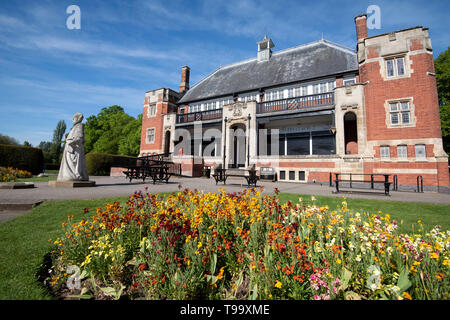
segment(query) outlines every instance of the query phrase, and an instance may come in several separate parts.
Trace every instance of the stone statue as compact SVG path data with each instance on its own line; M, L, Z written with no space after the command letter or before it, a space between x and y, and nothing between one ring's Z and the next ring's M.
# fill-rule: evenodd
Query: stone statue
M88 181L89 179L86 163L84 149L84 124L82 124L83 116L81 113L74 113L73 120L74 125L69 134L67 135L59 172L57 181Z

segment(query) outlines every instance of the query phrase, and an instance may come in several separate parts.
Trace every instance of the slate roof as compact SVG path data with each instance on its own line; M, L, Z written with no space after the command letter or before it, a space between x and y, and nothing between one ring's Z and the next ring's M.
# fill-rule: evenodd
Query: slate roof
M346 47L324 40L320 40L311 43L279 51L273 53L269 61L258 62L256 57L219 68L208 76L196 84L180 99L179 103L185 103L208 99L221 96L275 86L348 72L357 71L358 67L356 52Z

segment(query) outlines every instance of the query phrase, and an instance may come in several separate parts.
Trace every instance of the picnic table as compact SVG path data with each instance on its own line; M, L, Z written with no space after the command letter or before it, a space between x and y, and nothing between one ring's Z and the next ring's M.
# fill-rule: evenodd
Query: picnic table
M126 166L127 170L123 171L123 172L130 181L130 182L134 179L142 179L144 183L147 178L151 178L154 185L158 181L164 181L168 184L168 181L172 175L169 171L169 166L165 164L155 164L151 165L131 166Z
M239 170L219 169L215 169L215 171L213 175L212 175L216 182L216 185L220 182L226 183L227 178L232 177L240 177L245 178L249 187L252 185L256 188L256 184L259 179L259 178L256 173L256 170L252 169L248 170L244 170L240 169ZM237 172L242 171L242 174ZM248 174L243 173L248 171Z

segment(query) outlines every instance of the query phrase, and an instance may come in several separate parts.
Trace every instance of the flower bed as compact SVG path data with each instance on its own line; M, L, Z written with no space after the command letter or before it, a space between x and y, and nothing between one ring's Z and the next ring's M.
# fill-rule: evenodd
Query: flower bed
M397 234L397 222L386 215L349 211L344 199L340 208L317 207L291 203L281 204L277 196L263 196L254 189L235 194L227 194L224 190L216 194L186 190L163 197L141 192L132 195L124 206L114 203L98 210L92 219L75 223L70 219L62 224L66 232L53 243L51 271L47 282L60 297L75 293L80 297L109 298L182 299L448 299L450 286L448 282L450 231L441 232L438 226L428 233L423 232L419 221L417 235ZM81 280L78 291L77 279Z
M11 167L0 167L0 182L9 182L14 181L18 178L31 178L32 174L29 172L25 170L16 169Z

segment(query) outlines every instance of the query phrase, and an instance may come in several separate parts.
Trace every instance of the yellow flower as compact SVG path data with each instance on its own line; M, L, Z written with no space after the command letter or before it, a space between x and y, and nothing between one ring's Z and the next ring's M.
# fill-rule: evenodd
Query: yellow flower
M277 280L275 284L276 289L277 288L281 288L282 287L282 283L281 282Z
M339 258L335 261L339 264L341 264L341 260Z
M197 248L201 248L202 247L202 243L200 242L198 242Z

